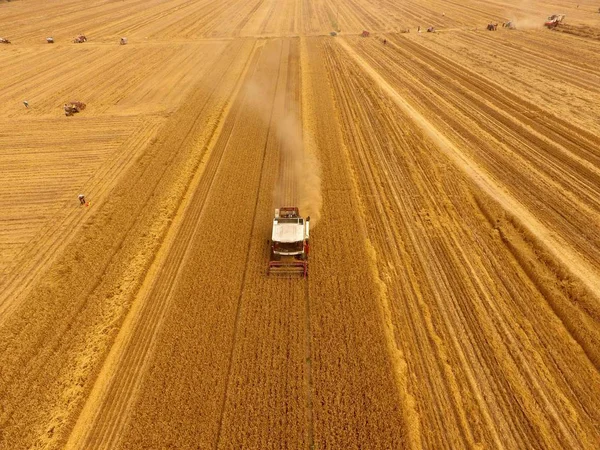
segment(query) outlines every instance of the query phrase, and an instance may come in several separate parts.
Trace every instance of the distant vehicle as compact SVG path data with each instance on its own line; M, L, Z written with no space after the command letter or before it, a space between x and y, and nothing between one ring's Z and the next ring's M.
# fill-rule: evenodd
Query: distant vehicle
M273 220L270 255L268 274L300 274L305 278L308 274L309 232L310 217L302 218L297 207L282 207L275 210L275 215Z
M543 25L551 29L558 27L560 23L564 20L565 16L565 14L555 14L548 17L546 22Z
M72 41L75 43L82 43L87 42L87 37L84 35L79 35Z
M8 38L4 38L0 37L0 43L3 44L11 44L11 42Z
M86 108L86 104L82 102L78 101L71 101L73 102L66 103L64 106L64 111L66 116L71 116L85 109Z
M121 37L120 40L120 45L126 45L128 41L129 40L125 37Z
M46 40L46 42L51 44L55 42L54 41L53 37L47 37Z
M370 32L366 30L363 30L361 34L362 37L368 37L370 36Z

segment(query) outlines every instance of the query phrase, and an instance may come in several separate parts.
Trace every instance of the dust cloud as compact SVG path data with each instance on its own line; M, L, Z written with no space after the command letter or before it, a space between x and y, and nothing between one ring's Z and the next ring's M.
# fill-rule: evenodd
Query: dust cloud
M312 227L316 224L320 217L322 204L320 163L315 154L315 145L310 136L303 132L301 122L295 114L289 113L281 117L274 117L272 121L276 131L281 153L281 170L273 192L273 198L277 205L283 206L292 202L294 206L298 206L301 214L305 217L310 215Z
M541 7L541 6L530 1L522 1L503 13L507 19L512 21L518 30L539 29L543 28L543 25L547 17L555 13L554 12Z
M276 100L272 111L265 99L270 98L265 87L256 82L248 84L245 90L247 104L251 105L272 128L276 134L280 155L279 174L273 190L274 209L283 206L297 206L302 216L311 218L311 229L315 226L321 215L322 200L321 185L321 170L320 163L316 155L316 144L310 135L303 129L301 120L296 113L299 109L288 97L285 102Z

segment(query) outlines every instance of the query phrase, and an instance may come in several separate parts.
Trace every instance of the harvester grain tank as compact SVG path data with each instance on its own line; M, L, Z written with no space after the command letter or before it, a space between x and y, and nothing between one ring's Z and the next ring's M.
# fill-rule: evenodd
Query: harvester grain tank
M308 266L310 217L302 218L297 207L282 207L275 210L275 215L273 221L269 267L268 274L298 274L306 277L308 273Z

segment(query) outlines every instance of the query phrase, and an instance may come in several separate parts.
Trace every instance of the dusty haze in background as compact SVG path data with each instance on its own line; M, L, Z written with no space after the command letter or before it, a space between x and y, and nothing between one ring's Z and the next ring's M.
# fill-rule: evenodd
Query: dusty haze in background
M530 1L523 1L518 3L515 7L510 9L505 12L506 18L514 23L517 29L521 30L542 28L547 17L551 15L561 13L558 11L551 11L546 9L541 6L536 6Z

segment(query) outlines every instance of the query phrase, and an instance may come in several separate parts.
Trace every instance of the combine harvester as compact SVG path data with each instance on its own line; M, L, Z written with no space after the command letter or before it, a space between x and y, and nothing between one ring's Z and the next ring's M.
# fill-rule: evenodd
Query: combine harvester
M302 218L297 207L282 207L275 210L275 215L273 222L269 265L268 274L300 274L305 278L308 274L309 230L310 217Z
M553 29L559 26L563 21L565 17L565 14L555 14L548 17L546 22L544 24L547 28L552 29Z
M86 104L82 102L78 101L71 101L73 102L66 103L63 108L66 116L72 116L77 113L78 113L86 108Z

